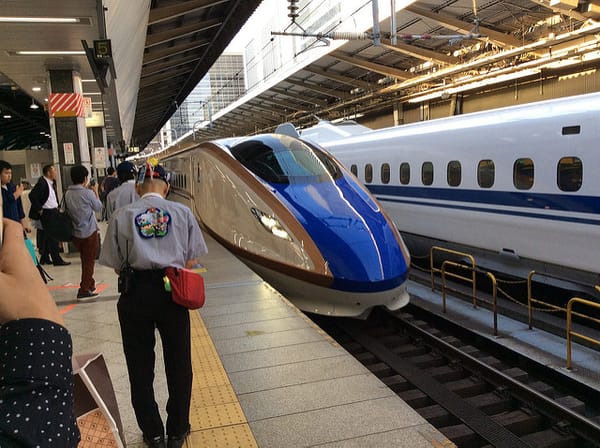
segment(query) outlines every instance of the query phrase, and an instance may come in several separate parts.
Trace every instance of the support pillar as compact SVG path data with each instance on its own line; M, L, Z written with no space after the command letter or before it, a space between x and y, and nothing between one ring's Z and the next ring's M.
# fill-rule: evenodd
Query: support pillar
M91 159L85 120L81 111L83 106L79 100L81 110L77 106L76 96L71 101L67 100L62 101L54 114L50 113L50 124L52 132L53 162L57 169L58 175L57 179L59 194L71 183L70 174L70 168L74 165L81 164L91 168ZM48 72L50 94L62 93L67 94L82 94L81 76L78 72L71 70L52 70ZM50 103L51 111L56 104L51 99Z
M404 115L403 104L399 102L395 102L393 105L393 114L394 126L396 126L404 124Z

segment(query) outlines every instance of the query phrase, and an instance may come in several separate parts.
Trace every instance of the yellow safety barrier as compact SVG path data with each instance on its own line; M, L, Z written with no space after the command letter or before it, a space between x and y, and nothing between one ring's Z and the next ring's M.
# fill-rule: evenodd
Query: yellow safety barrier
M532 329L533 308L532 305L534 303L543 305L548 308L542 311L561 311L566 313L568 309L533 297L532 288L533 290L532 281L533 277L537 274L549 278L564 280L560 277L551 275L546 273L538 273L535 271L531 271L528 275L527 283L528 315L528 319L529 329ZM574 312L573 315L588 319L594 319L586 315ZM600 293L600 286L597 285L593 287ZM591 287L591 285L586 285L582 283L583 286Z
M446 267L449 266L472 271L475 275L475 268L467 265L446 260L442 264L440 269L442 280L442 286L443 312L446 313L446 276L449 276L469 281L469 279L454 273L446 271ZM498 336L497 288L497 281L495 276L491 272L486 272L487 277L492 281L492 302L493 318L494 336ZM476 298L474 295L474 307L476 307ZM488 303L486 300L484 303Z
M600 320L588 316L573 312L572 308L575 303L586 305L600 310L600 304L577 297L572 297L567 304L567 327L566 331L567 341L567 369L571 370L572 366L572 353L571 344L572 336L577 337L593 344L600 345L600 340L595 339L577 332L572 331L572 315L576 315L598 323L600 323Z
M430 250L430 261L431 283L431 287L432 291L435 291L435 282L434 278L436 272L441 273L443 269L434 267L434 252L441 252L457 256L462 257L468 258L471 263L472 273L471 279L464 277L457 276L456 278L460 278L464 280L472 283L472 290L473 306L476 307L476 265L475 258L470 254L457 251L437 246L432 246Z

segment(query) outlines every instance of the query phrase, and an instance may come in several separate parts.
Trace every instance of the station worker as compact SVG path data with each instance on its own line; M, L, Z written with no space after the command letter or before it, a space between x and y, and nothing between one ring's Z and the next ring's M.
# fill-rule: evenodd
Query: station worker
M116 209L140 199L135 187L136 183L137 169L135 165L127 160L118 165L116 170L120 185L109 192L106 198L106 211L107 219L109 219Z
M155 356L155 327L159 331L162 341L168 392L166 432L168 436L167 444L169 448L182 447L189 432L189 414L192 378L189 310L173 302L170 293L165 290L164 267L190 267L198 262L198 258L207 253L207 248L196 219L188 207L165 199L169 189L167 173L160 165L147 164L140 172L137 187L141 196L139 200L116 210L110 218L104 244L101 252L100 263L114 269L119 275L119 290L121 294L117 305L125 356L130 380L132 405L145 442L152 447L165 447L163 423L155 399L153 387Z

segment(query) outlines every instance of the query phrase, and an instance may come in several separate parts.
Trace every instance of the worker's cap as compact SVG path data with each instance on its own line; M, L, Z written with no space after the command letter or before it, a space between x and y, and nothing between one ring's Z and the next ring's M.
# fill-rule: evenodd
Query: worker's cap
M138 175L138 182L143 182L144 179L149 178L158 179L162 180L168 184L170 183L170 173L165 170L163 166L159 165L154 165L151 163L146 163L140 171Z
M132 163L128 161L124 161L119 164L116 169L118 174L119 173L124 173L122 174L129 173L134 173L138 172L136 166Z

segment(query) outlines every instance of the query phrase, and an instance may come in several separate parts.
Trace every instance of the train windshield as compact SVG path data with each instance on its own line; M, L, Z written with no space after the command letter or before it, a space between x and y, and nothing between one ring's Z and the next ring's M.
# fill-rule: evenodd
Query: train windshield
M331 157L322 151L297 139L282 135L259 136L260 137L235 145L231 150L232 155L248 169L267 182L282 184L313 182L321 182L338 178L342 175L339 168Z

